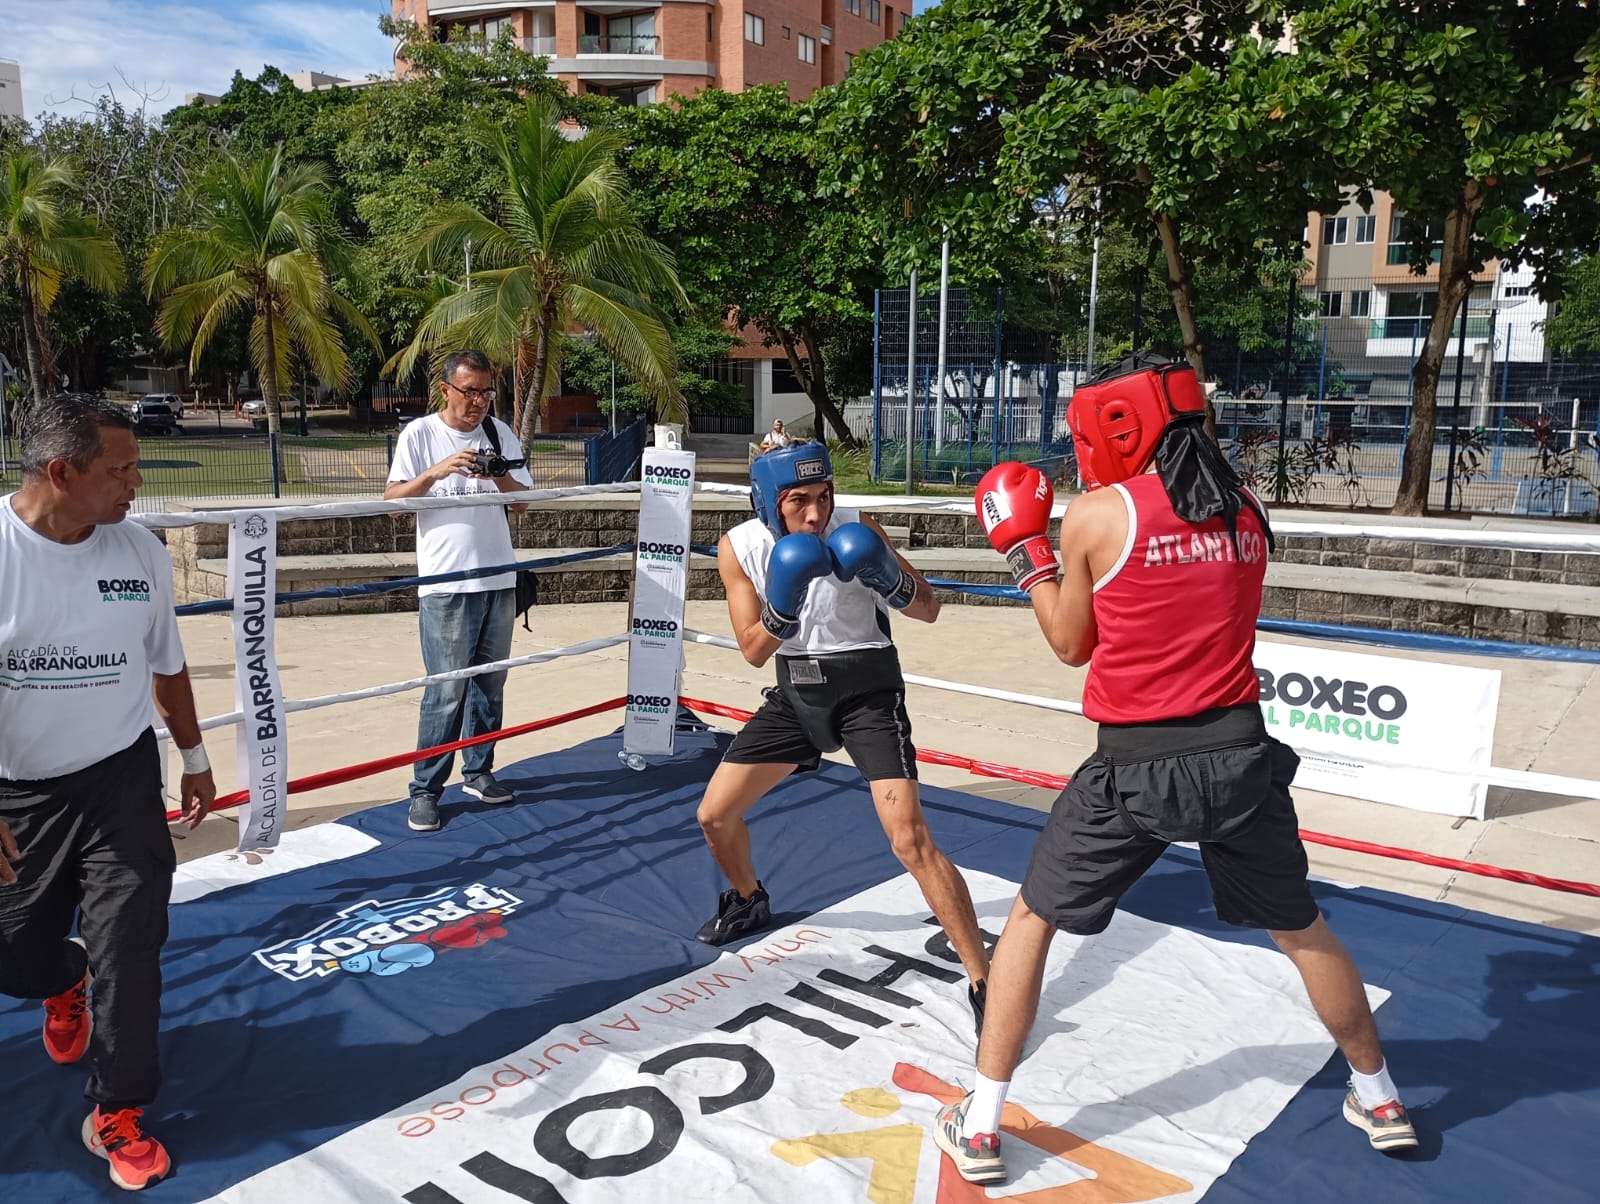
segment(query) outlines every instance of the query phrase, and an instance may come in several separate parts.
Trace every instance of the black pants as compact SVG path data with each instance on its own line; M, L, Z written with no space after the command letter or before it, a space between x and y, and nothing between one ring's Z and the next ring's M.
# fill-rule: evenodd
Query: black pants
M100 1105L142 1105L154 1098L160 1079L157 1044L162 986L160 954L168 932L168 907L176 858L167 825L155 736L148 730L134 744L86 768L55 779L0 782L0 818L10 826L19 847L18 883L0 887L0 995L41 999L70 989L85 972L85 951L68 940L76 913L94 975L92 994L94 1029L89 1050L91 1072L85 1095Z

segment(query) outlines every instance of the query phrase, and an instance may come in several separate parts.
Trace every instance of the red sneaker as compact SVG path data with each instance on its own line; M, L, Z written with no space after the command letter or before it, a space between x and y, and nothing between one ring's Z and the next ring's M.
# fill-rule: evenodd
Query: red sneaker
M89 1004L90 973L86 970L79 982L64 992L46 999L44 1003L46 1014L42 1035L44 1045L50 1058L59 1064L70 1064L82 1058L89 1043L93 1025Z
M82 1128L82 1138L86 1148L109 1161L109 1176L116 1185L127 1190L141 1190L158 1182L170 1172L171 1162L165 1148L142 1129L142 1108L126 1107L107 1111L97 1107L86 1119Z

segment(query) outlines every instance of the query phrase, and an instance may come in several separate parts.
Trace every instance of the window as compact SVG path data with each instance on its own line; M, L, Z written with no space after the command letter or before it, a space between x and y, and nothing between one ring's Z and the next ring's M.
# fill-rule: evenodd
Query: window
M1360 290L1349 293L1349 303L1347 311L1347 316L1355 318L1361 318L1369 316L1370 310L1370 290Z
M847 13L859 16L861 11L861 0L844 0L844 8Z
M847 75L853 66L855 55L850 52L846 52L844 57L845 59L845 71Z
M1442 259L1442 222L1419 223L1400 214L1396 214L1392 219L1386 261L1390 266L1410 263L1409 248L1414 236L1420 235L1421 240L1431 245L1429 261L1437 264Z
M1319 312L1321 317L1328 318L1336 318L1342 316L1342 307L1343 293L1336 291L1324 291L1319 294Z
M869 22L875 25L880 24L881 14L881 0L867 0L867 18Z
M747 41L757 45L764 45L765 37L765 25L764 18L758 15L747 12L744 18L745 37Z
M1344 245L1348 240L1348 219L1344 217L1324 217L1323 222L1323 228L1322 241L1323 245Z
M708 11L706 18L706 42L712 42L715 40L712 14Z
M1503 291L1502 295L1506 298L1517 298L1532 296L1532 285L1508 285Z
M781 27L781 35L784 40L791 40L791 28L785 25Z
M1437 290L1422 290L1418 291L1397 291L1389 294L1387 307L1388 317L1374 324L1382 329L1378 337L1391 338L1422 338L1437 306Z
M798 56L801 62L809 64L816 64L816 40L808 35L800 34L798 40Z
M610 88L607 94L619 104L627 106L640 106L652 104L656 101L656 85L652 84Z
M1355 235L1354 241L1358 244L1370 244L1375 242L1376 228L1376 217L1372 215L1363 215L1356 218Z

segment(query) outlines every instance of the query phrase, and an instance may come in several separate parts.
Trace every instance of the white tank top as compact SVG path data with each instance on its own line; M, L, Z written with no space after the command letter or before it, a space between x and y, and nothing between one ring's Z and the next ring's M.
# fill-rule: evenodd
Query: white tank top
M858 582L841 582L830 575L813 581L799 615L799 632L779 645L778 656L813 656L861 649L892 647L887 628L887 606L876 592ZM765 570L776 538L763 522L752 518L727 532L732 549L761 599L766 600ZM831 534L839 525L860 520L858 510L836 509L825 534Z

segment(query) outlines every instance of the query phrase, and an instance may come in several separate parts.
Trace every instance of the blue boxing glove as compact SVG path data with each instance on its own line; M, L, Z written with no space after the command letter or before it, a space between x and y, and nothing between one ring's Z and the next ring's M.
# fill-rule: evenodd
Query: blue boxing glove
M873 529L859 521L839 526L828 539L828 547L833 563L834 574L842 581L858 580L881 596L895 609L903 609L915 599L917 585L915 578L903 569L893 550Z
M766 572L766 595L760 619L765 629L776 638L788 639L799 631L798 617L811 583L816 579L833 575L833 562L827 546L814 534L794 532L777 540L769 556Z

